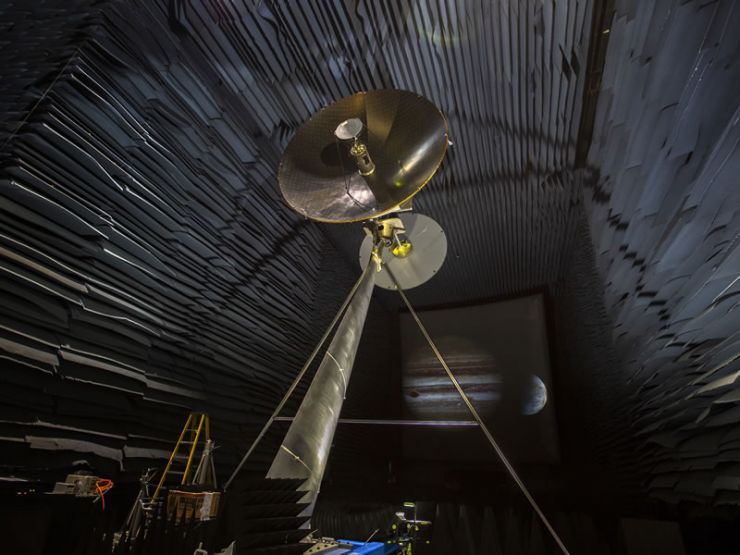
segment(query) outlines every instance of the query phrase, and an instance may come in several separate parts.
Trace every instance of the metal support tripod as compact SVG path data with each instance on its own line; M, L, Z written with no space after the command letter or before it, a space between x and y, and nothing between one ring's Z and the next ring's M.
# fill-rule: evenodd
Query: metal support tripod
M472 416L510 475L545 526L562 553L570 555L561 539L496 441L485 422L481 417L442 356L388 265L380 263L379 257L371 257L369 264L352 289L337 314L273 413L256 438L225 485L225 490L230 485L269 428L279 417L280 412L311 364L324 343L347 308L352 302L357 291L366 280L367 273L375 270L375 266L388 273L398 292L424 337ZM303 421L298 429L307 430L308 421ZM347 370L336 364L337 370L341 373ZM337 335L348 330L341 326ZM293 453L289 453L299 462L303 461ZM318 484L312 483L313 489L318 488ZM292 420L294 424L298 420L298 416ZM279 453L278 457L285 457L284 453ZM348 332L352 334L352 327ZM346 381L343 388L346 390Z

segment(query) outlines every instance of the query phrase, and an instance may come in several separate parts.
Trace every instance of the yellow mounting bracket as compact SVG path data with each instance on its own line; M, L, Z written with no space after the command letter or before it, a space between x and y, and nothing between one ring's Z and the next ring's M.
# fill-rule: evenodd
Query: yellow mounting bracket
M376 265L377 272L380 272L382 268L382 251L383 247L387 247L395 258L406 258L411 252L413 247L411 242L405 238L405 227L403 221L397 217L392 217L379 220L374 220L371 222L372 226L366 226L365 231L373 240L372 258Z

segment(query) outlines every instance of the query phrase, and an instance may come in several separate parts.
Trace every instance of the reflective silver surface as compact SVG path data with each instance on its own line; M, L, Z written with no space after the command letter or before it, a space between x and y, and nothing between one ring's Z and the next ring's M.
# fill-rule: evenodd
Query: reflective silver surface
M336 331L334 336L277 454L267 474L267 478L305 479L302 489L307 492L301 501L310 504L302 514L311 514L320 486L352 370L355 356L364 325L376 275L373 267L364 273L360 285Z
M321 349L340 319L362 283L364 275L374 269L366 267L363 273L355 283L334 317L308 358L268 420L264 425L225 484L223 490L227 490L239 473L246 462L269 429L273 422L277 420L279 414L286 403L293 393L305 374L311 366L315 357Z
M477 421L461 420L419 420L397 419L393 420L385 419L360 419L340 418L338 424L376 425L391 426L428 427L478 427ZM291 422L296 418L285 416L283 417L276 417L275 421Z
M391 89L357 93L322 109L301 126L286 148L278 170L278 182L284 198L293 209L311 219L331 223L343 223L368 219L390 212L417 193L434 174L441 163L448 145L446 120L440 111L426 99L414 93ZM376 168L371 175L363 176L358 173L356 162L349 153L353 141L340 141L335 134L341 123L358 118L364 125L356 138L366 146Z
M339 124L335 130L334 135L341 140L348 140L353 139L359 135L364 126L362 122L359 118L351 118Z

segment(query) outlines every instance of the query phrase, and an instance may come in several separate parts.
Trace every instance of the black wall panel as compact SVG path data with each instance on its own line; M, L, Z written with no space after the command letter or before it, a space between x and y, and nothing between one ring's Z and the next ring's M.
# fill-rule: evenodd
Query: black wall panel
M273 179L279 149L265 138L273 129L253 116L262 113L249 99L226 87L188 39L182 39L167 18L165 6L146 2L106 4L98 25L81 37L66 61L55 64L56 75L43 75L36 85L47 85L5 147L0 183L0 325L3 464L47 466L87 459L111 471L158 464L166 455L189 409L209 410L220 449L217 459L228 468L275 404L318 336L313 310L325 241L316 227L293 214L282 204ZM56 33L57 21L67 15L59 6L37 4L37 13L51 21L45 31ZM349 288L351 281L326 285Z
M740 501L740 410L737 378L740 374L740 312L737 305L740 288L740 187L737 180L740 167L740 63L738 58L740 7L736 1L707 2L618 3L613 23L589 160L602 172L598 183L586 192L593 246L603 286L612 339L617 359L610 382L619 390L620 407L604 417L605 430L628 430L640 446L629 450L618 442L619 434L604 434L603 449L617 456L625 467L647 476L646 488L653 495L669 501L692 500L704 503L737 505Z

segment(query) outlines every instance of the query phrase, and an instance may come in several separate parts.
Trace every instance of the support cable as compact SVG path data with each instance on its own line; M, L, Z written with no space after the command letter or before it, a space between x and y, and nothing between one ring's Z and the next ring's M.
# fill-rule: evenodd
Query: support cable
M371 264L368 265L352 288L332 321L311 353L303 366L278 405L253 442L224 486L224 491L226 491L266 433L298 385L313 362L316 356L334 329L337 323L344 313L347 307L355 295L366 273L371 270Z
M563 542L542 511L490 432L487 426L460 385L410 303L389 267L385 263L383 267L387 272L406 306L432 350L473 417L476 421L503 464L530 504L542 521L558 546L565 555L570 555Z

